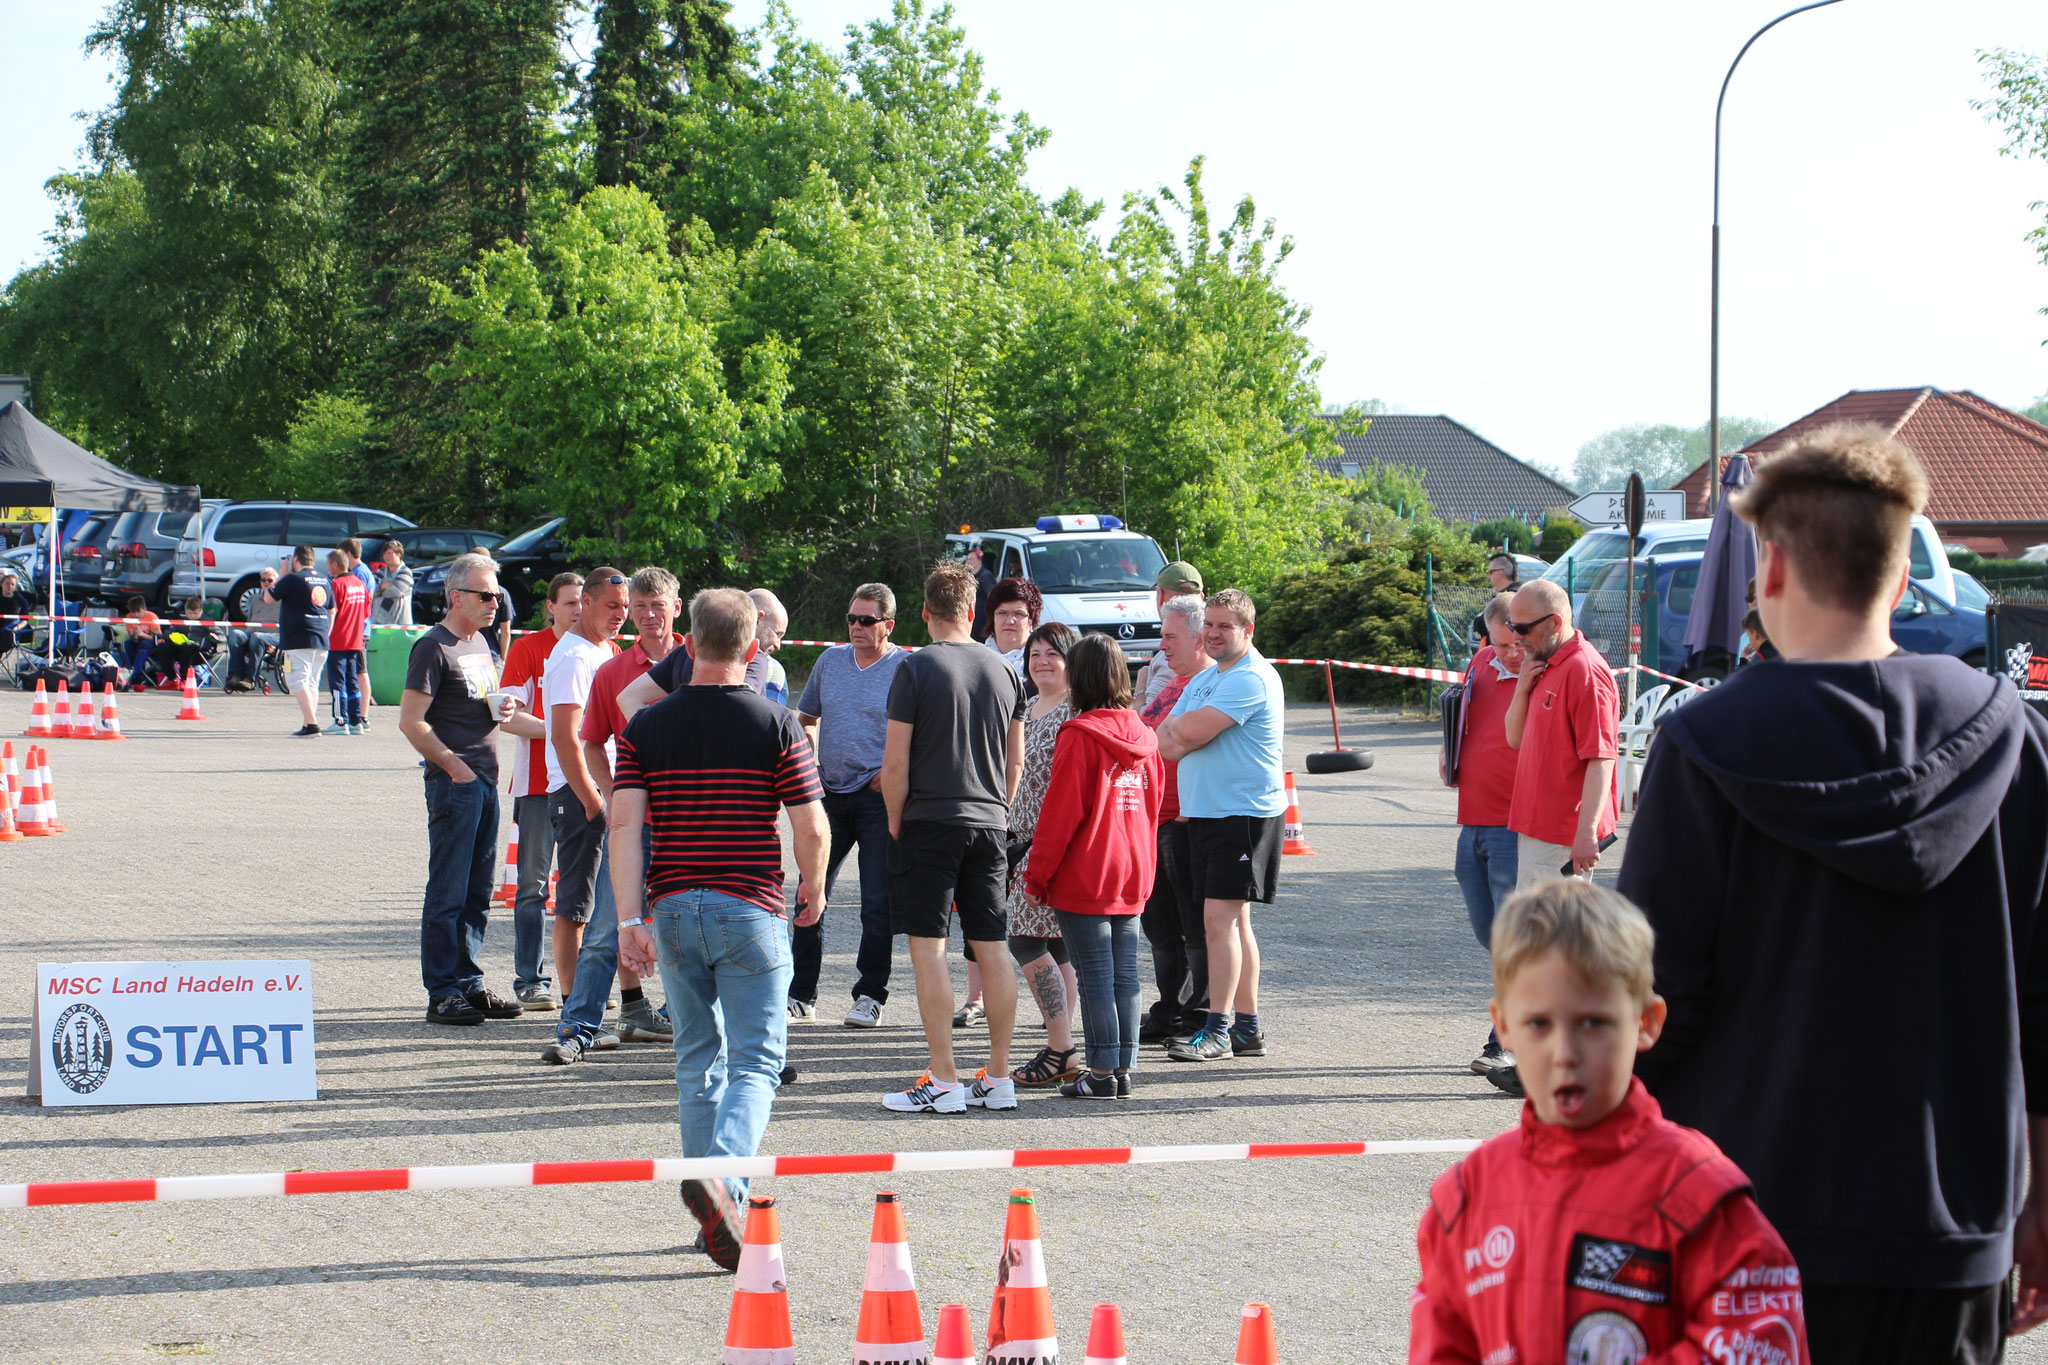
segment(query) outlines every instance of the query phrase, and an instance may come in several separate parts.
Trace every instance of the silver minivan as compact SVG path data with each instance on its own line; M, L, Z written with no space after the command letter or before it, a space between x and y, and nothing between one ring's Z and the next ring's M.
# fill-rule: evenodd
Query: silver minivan
M261 597L258 576L264 567L276 568L297 544L314 548L316 569L323 565L326 552L352 536L366 542L415 525L409 520L380 510L335 503L278 500L234 502L204 510L196 532L179 540L170 591L173 601L196 595L224 601L227 620L249 620L248 609Z

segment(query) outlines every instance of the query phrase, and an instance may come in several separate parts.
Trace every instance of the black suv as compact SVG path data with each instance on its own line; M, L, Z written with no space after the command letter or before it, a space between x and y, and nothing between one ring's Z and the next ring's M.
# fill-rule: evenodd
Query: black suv
M500 584L511 595L515 628L528 625L536 604L545 599L549 580L572 567L566 541L560 536L566 518L549 516L532 522L487 551L498 564ZM414 620L422 624L438 623L445 611L445 564L415 571Z

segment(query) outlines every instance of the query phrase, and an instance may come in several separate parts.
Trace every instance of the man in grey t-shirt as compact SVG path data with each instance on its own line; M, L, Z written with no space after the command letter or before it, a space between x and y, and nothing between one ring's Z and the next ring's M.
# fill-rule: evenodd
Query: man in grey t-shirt
M925 579L922 615L934 641L898 666L891 686L881 783L891 837L889 895L893 929L907 934L931 1063L928 1079L883 1099L886 1107L899 1112L961 1113L968 1107L1016 1108L1007 1059L1016 1005L1016 977L1008 953L1005 897L1007 812L1021 778L1026 697L1021 679L999 655L971 641L975 580L959 561L944 561ZM957 906L970 950L981 965L991 1049L988 1066L967 1085L959 1084L952 1047L954 1001L945 951L950 915Z
M887 729L887 705L892 682L907 653L889 642L895 621L895 594L885 583L868 583L856 590L846 616L849 643L828 648L814 665L796 709L816 751L831 842L824 876L829 904L843 860L858 845L861 892L861 931L853 1005L843 1021L848 1027L873 1028L879 1023L893 963L893 937L888 890L888 818L880 781ZM789 990L789 1021L814 1019L822 951L823 919L794 931L794 973Z

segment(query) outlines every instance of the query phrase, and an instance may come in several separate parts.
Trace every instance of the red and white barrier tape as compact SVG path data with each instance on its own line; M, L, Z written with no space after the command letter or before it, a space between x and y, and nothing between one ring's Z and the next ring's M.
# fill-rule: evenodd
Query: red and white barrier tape
M1334 668L1376 672L1437 682L1456 683L1463 681L1463 674L1455 671L1439 669L1380 665L1338 660L1295 658L1270 658L1268 662L1277 665L1292 665L1320 667L1327 663Z
M0 1209L53 1205L204 1200L358 1192L512 1188L591 1183L675 1182L687 1179L776 1177L1233 1161L1250 1159L1417 1154L1461 1154L1477 1147L1480 1140L1399 1140L1338 1142L948 1151L806 1156L629 1159L602 1161L549 1162L6 1184L0 1186Z

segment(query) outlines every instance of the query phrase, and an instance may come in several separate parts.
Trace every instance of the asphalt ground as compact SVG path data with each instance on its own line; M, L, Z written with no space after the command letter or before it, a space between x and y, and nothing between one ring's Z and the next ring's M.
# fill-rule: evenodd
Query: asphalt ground
M69 835L0 846L0 1182L678 1154L672 1061L663 1047L636 1045L563 1069L539 1064L553 1014L458 1030L424 1024L416 941L425 844L419 773L387 707L364 738L298 741L289 699L206 696L206 724L174 724L175 694L122 700L128 744L53 743L52 767ZM1197 1066L1143 1053L1130 1103L1100 1106L1029 1092L1016 1112L947 1117L888 1115L878 1097L914 1078L925 1060L904 953L880 1030L843 1029L858 921L851 862L829 928L819 1021L790 1031L799 1080L780 1094L763 1150L781 1153L1485 1136L1511 1125L1518 1109L1466 1068L1485 1036L1486 969L1451 876L1455 795L1436 783L1432 723L1348 710L1345 738L1377 754L1370 772L1313 778L1302 758L1329 743L1325 709L1293 707L1287 746L1315 856L1287 858L1278 903L1258 913L1270 1055ZM687 1250L695 1230L669 1185L591 1186L34 1209L0 1214L0 1358L49 1361L190 1354L253 1360L712 1361L719 1355L733 1281ZM984 1330L1009 1188L1037 1189L1054 1309L1068 1355L1079 1360L1093 1303L1121 1304L1133 1361L1229 1362L1243 1302L1271 1303L1286 1360L1394 1360L1404 1355L1415 1228L1442 1156L1394 1156L1153 1167L784 1179L756 1187L777 1195L799 1359L849 1359L875 1191L902 1191L927 1328L943 1302L962 1301ZM321 1092L315 1102L43 1109L23 1098L36 962L227 958L311 959ZM485 946L489 985L510 993L510 922L501 911ZM28 699L0 697L0 734L20 733ZM969 1033L960 1056L978 1066L986 1041ZM1042 1035L1023 1027L1017 1053L1027 1058Z

